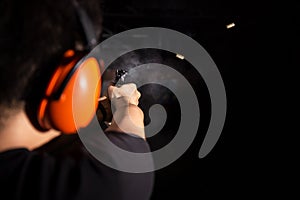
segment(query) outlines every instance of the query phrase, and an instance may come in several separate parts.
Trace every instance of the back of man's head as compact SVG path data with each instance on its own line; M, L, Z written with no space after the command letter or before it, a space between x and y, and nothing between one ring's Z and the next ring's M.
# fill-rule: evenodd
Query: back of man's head
M21 109L28 94L30 95L31 88L36 87L34 79L45 71L51 72L51 68L56 68L55 64L59 61L63 54L68 49L76 49L84 40L83 31L76 14L74 4L74 0L59 0L55 1L51 0L28 0L24 1L14 0L1 0L0 5L0 77L0 128L2 120L6 118L15 110ZM77 0L79 4L88 14L92 20L96 34L99 38L101 31L101 11L100 6L101 0Z

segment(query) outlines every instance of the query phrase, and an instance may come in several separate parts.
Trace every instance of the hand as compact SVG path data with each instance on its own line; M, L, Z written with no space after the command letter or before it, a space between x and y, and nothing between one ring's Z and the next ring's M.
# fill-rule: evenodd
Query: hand
M111 101L115 101L118 99L124 101L124 104L132 104L138 106L139 101L138 101L141 96L140 92L137 89L136 85L132 83L128 84L125 84L120 87L110 86L109 85L108 91L109 99L110 97Z
M132 83L128 84L125 84L120 87L110 86L108 89L108 94L112 104L113 114L113 120L111 126L107 128L107 131L115 131L129 133L137 135L145 139L144 126L144 116L142 110L138 106L139 101L138 101L141 96L140 92L138 92L136 85Z

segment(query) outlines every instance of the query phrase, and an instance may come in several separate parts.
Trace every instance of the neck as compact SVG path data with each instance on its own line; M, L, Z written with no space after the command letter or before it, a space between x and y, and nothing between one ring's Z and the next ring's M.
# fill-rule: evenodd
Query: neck
M20 111L6 120L5 125L0 131L0 152L12 149L21 148L26 148L32 150L48 142L52 139L60 135L59 131L52 130L45 132L40 132L33 127L27 117L24 111Z

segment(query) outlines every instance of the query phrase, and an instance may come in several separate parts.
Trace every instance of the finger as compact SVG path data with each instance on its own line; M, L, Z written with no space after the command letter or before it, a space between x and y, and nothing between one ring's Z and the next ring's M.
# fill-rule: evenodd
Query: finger
M117 87L113 86L109 86L107 90L108 90L108 94L110 100L111 99L113 92Z
M141 97L141 93L137 90L136 90L130 99L130 103L135 105L138 106L139 102L139 98Z

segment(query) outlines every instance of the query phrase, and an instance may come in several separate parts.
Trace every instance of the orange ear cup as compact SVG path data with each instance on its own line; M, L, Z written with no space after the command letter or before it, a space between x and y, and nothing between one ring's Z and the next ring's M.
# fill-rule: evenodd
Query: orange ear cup
M76 60L63 67L59 67L54 74L50 82L46 91L46 98L43 99L39 107L38 116L39 123L45 128L53 128L65 133L76 133L78 129L87 126L92 119L96 111L101 90L101 78L99 65L96 59L91 57L81 63L68 82L60 96L59 99L51 99L51 96L60 85L68 73L74 66L76 64Z

